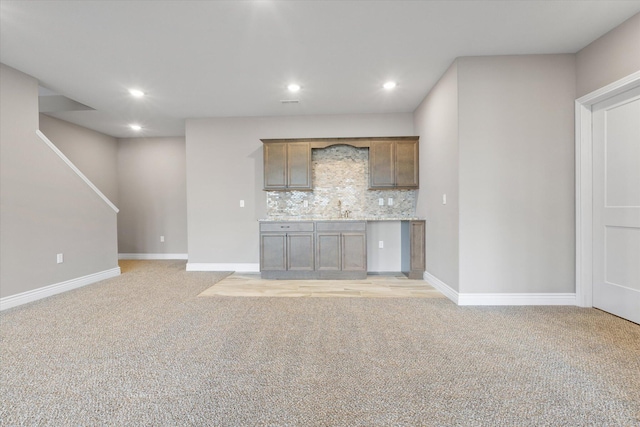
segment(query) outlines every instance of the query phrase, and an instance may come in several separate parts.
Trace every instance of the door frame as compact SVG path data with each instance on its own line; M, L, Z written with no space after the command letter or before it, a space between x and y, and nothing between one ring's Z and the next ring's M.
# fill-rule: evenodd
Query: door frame
M619 80L581 97L575 101L575 161L576 253L576 305L583 307L593 307L593 279L592 275L593 259L593 214L593 187L592 106L597 103L626 91L640 86L640 70Z

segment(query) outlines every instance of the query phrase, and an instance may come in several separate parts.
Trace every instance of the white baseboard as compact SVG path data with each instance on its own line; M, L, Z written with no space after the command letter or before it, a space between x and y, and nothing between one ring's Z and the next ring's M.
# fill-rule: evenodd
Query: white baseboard
M44 298L74 289L101 281L107 279L121 275L120 267L116 267L111 269L58 283L50 285L18 294L0 298L0 311L38 300Z
M573 306L577 305L576 293L460 293L452 288L448 285L426 271L423 278L452 301L461 306L498 306L502 305L517 306L527 305L531 306L538 305L568 305Z
M576 293L466 293L459 294L458 305L474 305L478 306L483 305L492 305L496 306L501 305L519 306L526 305L532 306L537 305L565 305L574 306L577 304Z
M459 293L436 277L426 271L425 271L423 275L424 280L426 281L452 301L457 304L459 300Z
M186 271L226 271L249 272L259 272L259 263L187 263L186 267Z
M118 253L118 259L131 260L188 260L188 254L184 253Z

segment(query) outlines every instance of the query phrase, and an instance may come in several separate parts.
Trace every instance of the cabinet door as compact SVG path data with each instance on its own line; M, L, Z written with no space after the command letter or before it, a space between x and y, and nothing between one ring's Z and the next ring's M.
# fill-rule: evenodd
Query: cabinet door
M366 237L365 233L342 233L342 271L366 271L367 267L366 254Z
M314 271L314 233L291 233L287 235L287 242L288 270L303 271Z
M311 179L311 151L309 143L287 143L287 168L288 178L287 185L289 189L301 189L303 190L312 188Z
M396 141L395 158L395 182L397 187L405 187L418 188L419 182L418 166L419 162L418 141Z
M426 250L425 245L425 221L410 221L410 267L412 278L422 279L426 267L425 262L425 254Z
M337 271L341 270L341 237L340 233L317 233L317 241L316 262L317 270L322 270Z
M382 187L394 187L395 181L395 157L394 142L390 141L373 141L370 146L369 151L369 183L371 188Z
M260 268L261 271L284 271L287 267L286 261L287 257L286 250L286 234L277 234L261 234L261 244L260 253L261 251Z
M266 190L273 189L273 190L284 189L287 187L287 144L283 143L270 143L268 144L263 144L264 170L264 187Z

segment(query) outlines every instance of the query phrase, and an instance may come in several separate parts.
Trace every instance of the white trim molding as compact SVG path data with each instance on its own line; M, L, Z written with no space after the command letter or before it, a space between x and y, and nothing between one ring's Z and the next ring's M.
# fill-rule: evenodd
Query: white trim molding
M32 290L28 291L22 293L0 298L0 311L4 310L41 299L74 289L98 282L121 275L120 267L110 269L73 279Z
M36 130L37 136L55 153L60 157L63 162L67 164L85 183L117 213L119 212L119 209L97 188L76 166L54 145L40 130Z
M575 183L576 211L575 215L576 229L576 305L584 307L593 307L593 289L592 270L593 262L592 245L593 237L592 233L593 221L592 215L593 203L592 198L593 188L592 165L593 158L592 145L592 105L626 91L640 86L640 70L628 76L579 98L575 102Z
M555 305L565 305L576 306L576 293L460 293L458 296L458 305L463 306L502 306L506 305L511 306L516 306Z
M489 305L493 306L506 305L514 306L531 305L576 305L576 293L460 293L430 273L425 271L424 276L424 280L441 292L454 303L460 306L472 306Z
M252 272L259 272L259 263L193 263L189 262L186 266L186 271L223 271Z
M424 280L426 281L435 288L456 304L460 303L459 302L459 293L448 285L436 277L429 273L430 272L425 271L423 275Z
M125 260L188 260L188 254L184 253L118 253L118 259Z

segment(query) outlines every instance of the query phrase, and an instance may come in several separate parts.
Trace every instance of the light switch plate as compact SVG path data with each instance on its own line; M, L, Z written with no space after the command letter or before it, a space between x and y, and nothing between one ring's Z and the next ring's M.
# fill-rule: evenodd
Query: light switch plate
M305 200L303 201L303 205L305 208L308 207L308 202L309 201Z
M245 207L245 202L244 200L240 200L239 204L241 208Z
M57 256L57 263L60 264L58 263L63 263L63 253L58 253Z
M442 197L442 203L444 206L447 202L446 198L446 194L443 194Z
M393 198L388 198L388 205L391 206L393 205Z
M379 198L379 206L384 206L384 198Z
M379 241L379 246L377 247L381 248L384 248L384 243L383 241Z
M160 242L164 242L165 241L165 237L163 236L164 235L160 236Z

